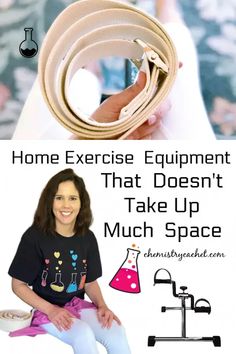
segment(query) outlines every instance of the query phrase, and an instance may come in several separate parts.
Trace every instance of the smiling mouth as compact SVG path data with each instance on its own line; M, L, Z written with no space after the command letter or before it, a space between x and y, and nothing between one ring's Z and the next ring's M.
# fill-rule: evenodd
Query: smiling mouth
M73 213L71 212L66 212L62 211L61 213L63 217L64 215L66 217L71 215Z

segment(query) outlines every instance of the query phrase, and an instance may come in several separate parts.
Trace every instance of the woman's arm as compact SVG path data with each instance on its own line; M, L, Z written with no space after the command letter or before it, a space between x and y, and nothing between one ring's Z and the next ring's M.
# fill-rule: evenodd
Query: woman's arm
M70 328L73 322L72 317L73 317L71 313L65 309L58 306L54 305L37 295L26 283L15 278L12 278L12 289L15 294L22 300L29 305L47 315L49 320L60 330L66 330Z
M13 278L12 279L12 289L15 294L22 300L29 305L46 314L50 313L50 312L54 306L50 303L43 299L39 296L25 283L17 279Z
M98 319L101 323L103 327L105 327L110 328L112 324L113 319L114 320L119 324L121 324L121 323L118 317L110 310L106 304L104 299L100 288L96 280L92 282L88 283L85 284L85 292L92 302L96 305L97 309L97 313Z

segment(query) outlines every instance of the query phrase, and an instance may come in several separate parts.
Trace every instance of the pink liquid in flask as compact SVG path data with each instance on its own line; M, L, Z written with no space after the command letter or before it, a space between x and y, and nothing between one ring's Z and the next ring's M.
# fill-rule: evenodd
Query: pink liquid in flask
M109 284L111 287L117 290L130 293L138 293L141 291L140 288L137 259L140 252L139 250L128 248L127 250L127 254L126 258L124 262L115 275Z

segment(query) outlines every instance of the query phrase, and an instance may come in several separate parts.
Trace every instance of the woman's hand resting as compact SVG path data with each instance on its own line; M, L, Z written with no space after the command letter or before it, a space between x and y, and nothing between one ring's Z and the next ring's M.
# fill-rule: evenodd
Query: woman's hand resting
M117 316L106 306L100 306L102 307L98 307L97 311L97 315L98 319L102 326L103 327L110 328L112 324L112 321L115 320L120 326L121 322Z
M73 320L74 316L67 310L58 306L54 305L47 315L49 320L56 326L59 331L65 330L69 330L71 327L73 323Z

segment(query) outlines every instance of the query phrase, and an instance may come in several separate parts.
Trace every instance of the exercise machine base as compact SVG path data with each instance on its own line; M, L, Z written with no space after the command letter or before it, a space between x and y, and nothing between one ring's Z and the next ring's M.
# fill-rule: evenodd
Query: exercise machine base
M171 342L192 342L190 341L198 342L202 341L207 342L207 341L212 342L215 347L220 347L221 345L221 340L220 336L206 337L161 337L149 336L148 339L148 346L154 346L156 342L162 342L166 341Z

